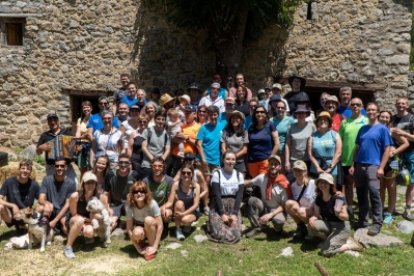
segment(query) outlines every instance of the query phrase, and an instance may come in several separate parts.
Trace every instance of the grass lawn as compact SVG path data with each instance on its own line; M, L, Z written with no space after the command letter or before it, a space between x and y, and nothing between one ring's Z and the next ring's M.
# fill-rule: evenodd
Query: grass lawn
M291 232L281 237L272 234L271 230L260 234L252 239L243 238L240 243L233 245L216 244L208 241L198 244L194 241L193 236L197 234L205 234L201 228L207 217L201 217L196 229L183 243L181 247L175 250L165 248L170 242L177 242L172 235L162 241L158 255L153 261L149 262L138 256L130 242L120 237L114 237L113 242L109 248L101 248L98 243L94 245L83 245L80 237L74 248L76 256L75 260L67 260L63 255L63 245L57 242L47 248L46 253L40 253L38 249L28 250L16 250L8 251L0 249L0 275L93 275L97 274L118 275L216 275L219 270L225 275L320 275L313 263L318 261L324 266L330 275L414 275L412 263L414 256L414 250L409 244L411 235L399 234L396 230L395 224L383 226L383 233L395 235L403 240L405 244L400 247L376 249L367 249L358 257L345 254L339 255L332 258L325 258L318 255L318 249L316 243L293 243L291 236ZM15 232L1 225L0 230L0 244L1 248ZM294 257L286 257L280 256L282 249L289 246L293 248ZM188 252L187 256L182 255L183 250ZM174 233L170 225L171 233Z

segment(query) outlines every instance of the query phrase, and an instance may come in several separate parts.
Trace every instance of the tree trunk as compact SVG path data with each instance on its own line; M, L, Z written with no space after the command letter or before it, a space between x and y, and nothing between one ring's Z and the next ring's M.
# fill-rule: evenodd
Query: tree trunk
M214 43L216 56L216 71L220 73L224 77L233 76L240 71L239 67L243 53L243 42L248 15L248 7L243 2L241 0L236 10L233 10L235 17L227 22L223 23L220 27L216 28L214 35L215 39ZM229 7L232 9L235 7Z

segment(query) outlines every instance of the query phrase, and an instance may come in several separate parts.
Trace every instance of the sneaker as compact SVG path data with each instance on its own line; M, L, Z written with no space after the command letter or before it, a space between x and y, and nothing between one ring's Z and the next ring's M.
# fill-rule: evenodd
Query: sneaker
M185 238L185 237L181 229L182 228L177 228L176 231L176 236L177 240L183 241Z
M293 238L296 239L301 239L307 236L308 232L307 231L306 225L304 223L300 223L297 225L297 229L293 235Z
M204 215L208 216L210 212L210 208L207 206L203 208L203 211Z
M71 259L75 258L75 253L74 255L72 247L66 246L64 248L64 254L67 258Z
M367 234L371 236L375 236L379 234L381 230L381 225L377 224L374 224L370 226L368 230Z
M255 227L257 228L251 228L248 232L247 231L245 235L247 238L251 238L258 234L261 230L259 227Z
M394 220L394 218L392 214L392 213L387 212L385 213L384 214L384 218L383 222L386 224L392 224L393 220Z
M409 221L410 221L414 220L414 218L411 213L411 211L409 211L405 210L402 216L403 216L403 218Z

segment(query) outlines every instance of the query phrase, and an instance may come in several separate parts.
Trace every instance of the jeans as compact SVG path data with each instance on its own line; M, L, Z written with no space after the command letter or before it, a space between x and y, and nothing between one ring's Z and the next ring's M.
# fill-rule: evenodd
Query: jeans
M368 216L370 204L373 217L373 224L377 224L382 225L383 220L382 213L382 205L380 197L380 182L376 174L379 166L375 165L355 164L355 170L354 174L359 210L359 220L358 224L361 226L368 226ZM369 196L369 202L368 199L368 194Z

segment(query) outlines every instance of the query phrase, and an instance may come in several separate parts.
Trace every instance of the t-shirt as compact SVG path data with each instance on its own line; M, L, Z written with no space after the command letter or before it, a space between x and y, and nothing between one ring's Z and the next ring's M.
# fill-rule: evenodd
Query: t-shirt
M222 131L226 124L222 122L217 122L217 124L213 126L210 122L201 126L197 135L197 140L201 140L205 158L208 164L215 165L220 165L220 139Z
M99 130L103 128L104 126L102 118L100 114L98 113L94 114L92 114L89 119L89 121L87 125L87 128L91 128L93 129L92 132L93 133L97 130ZM112 123L112 127L120 128L120 123L118 119L118 117L114 117Z
M316 187L314 179L310 179L302 196L300 200L300 206L308 208L311 207L315 200L316 196ZM303 185L299 186L296 181L292 183L290 187L292 192L293 199L296 200L298 199L303 187Z
M336 132L338 132L342 121L344 117L341 114L337 113L333 116L332 117L332 122L331 129L335 131Z
M392 125L409 133L412 134L414 133L414 115L410 113L408 113L408 114L402 117L399 117L396 115L393 116L391 122L392 120ZM414 142L410 141L409 142L410 146L409 147L406 151L414 151Z
M222 99L219 95L215 100L211 99L210 95L207 95L200 100L199 105L199 106L203 106L203 105L207 107L213 105L219 108L219 112L221 113L225 111L225 106L223 98Z
M272 195L270 200L266 200L266 188L268 180L268 176L265 174L261 174L250 180L252 181L252 185L260 188L261 198L267 208L271 209L269 210L275 209L281 205L288 200L288 194L286 188L288 188L288 185L284 185L285 187L281 186L285 183L288 184L288 181L285 176L279 174L278 178L280 178L285 181L280 182L280 181L273 184L272 191Z
M199 130L201 126L201 125L194 121L195 122L191 125L184 124L182 127L182 133L192 139L196 139ZM185 141L183 151L185 153L190 153L194 154L198 152L196 146L191 144ZM178 152L178 145L176 145L172 148L171 153L172 155L177 156Z
M343 117L347 118L351 118L352 116L352 111L349 106L339 106L337 112L343 116ZM366 116L366 111L362 106L361 111L361 115Z
M34 200L38 198L39 194L39 184L34 180L29 179L27 183L23 184L19 183L17 177L12 177L7 179L6 179L2 186L0 190L0 195L7 197L7 202L13 203L17 205L21 209L28 207L32 207L34 203Z
M125 207L126 216L128 219L132 219L136 222L140 224L144 224L145 217L151 216L149 217L158 217L161 215L159 207L157 203L153 198L151 202L149 205L146 205L142 208L138 208L129 204Z
M220 184L221 196L235 196L236 194L239 190L239 185L243 184L244 183L244 179L243 174L239 173L238 171L234 170L230 174L224 171L224 169L219 169L221 170L218 170L213 173L211 182L219 183Z
M272 152L273 148L273 140L272 133L276 130L272 123L267 123L262 129L258 129L252 126L248 130L249 137L248 152L248 162L257 162L262 161L268 159Z
M353 155L355 147L355 140L357 135L360 128L367 123L367 118L363 116L355 119L350 118L342 120L339 132L339 134L342 140L342 155L341 159L342 163L342 166L351 166L353 162Z
M146 140L147 140L147 148L150 153L155 157L158 157L163 155L167 146L170 146L170 138L165 129L164 129L160 132L156 131L154 127L152 127L145 129L141 136ZM150 168L151 166L150 161L147 156L144 155L144 158L142 163L142 167Z
M360 128L355 142L358 146L358 150L357 155L355 161L356 163L374 165L380 165L382 157L386 148L387 147L392 145L392 139L389 132L389 129L382 124L378 123L373 125L366 125Z
M290 129L288 130L287 137L291 141L289 150L290 154L290 160L302 160L306 161L310 159L309 158L306 153L307 141L308 139L313 133L316 129L313 123L307 122L304 127L300 127L297 123L291 125Z
M231 87L229 90L229 97L236 98L237 90L237 88L235 87ZM249 101L251 100L252 96L253 95L251 90L250 89L246 87L247 91L246 99Z
M50 141L57 137L59 135L67 135L71 136L72 134L70 130L66 129L61 129L58 133L54 133L49 130L50 131L43 132L39 138L37 145L38 146ZM45 159L47 164L50 165L54 165L55 161L55 159L49 158L49 152L45 151ZM67 164L68 163L72 160L67 160Z
M249 140L247 130L244 130L243 134L239 135L235 133L234 133L230 136L226 129L224 129L222 134L220 143L221 142L226 144L228 150L230 150L236 153L240 151L243 147L244 145L249 143ZM237 163L243 162L244 161L244 157L240 157L242 158L237 159Z
M119 156L118 147L118 143L122 136L122 132L121 131L117 129L113 129L108 133L103 133L101 129L95 131L93 135L96 142L96 157L107 155L111 163L115 163L118 162L118 154Z
M56 182L54 175L44 176L40 190L40 194L45 194L48 201L52 203L54 207L54 211L59 212L64 205L66 201L76 190L76 184L71 178L65 177L63 182Z
M135 171L131 171L127 176L121 176L116 173L116 171L111 171L106 175L105 180L105 188L104 186L105 191L110 193L110 201L111 205L119 205L124 203L127 197L130 188L137 179L137 175Z
M170 176L166 175L165 175L164 179L159 183L156 183L151 176L144 178L143 182L144 182L152 193L153 195L154 200L158 203L159 206L162 206L168 199L174 180Z
M279 140L280 144L279 151L279 155L283 152L285 147L286 142L286 138L289 128L290 130L291 125L295 123L295 119L289 116L284 116L283 118L279 118L275 117L272 118L272 123L275 127L278 132Z
M284 98L288 101L289 108L290 110L290 114L294 114L297 108L298 103L304 99L309 99L309 97L307 93L303 91L295 92L292 91L292 92L287 93Z
M248 101L242 102L236 101L234 109L241 112L246 116L250 114L249 102L246 102Z
M128 90L125 88L122 87L114 91L113 98L115 102L119 103L122 98L128 95Z
M323 134L317 131L312 135L312 153L315 158L319 163L320 166L323 159L327 166L331 164L336 150L336 140L337 134L334 130L330 130ZM311 164L310 171L313 173L317 173L316 169L313 164ZM332 175L337 175L337 166L335 166L331 172Z
M127 107L131 107L133 105L138 103L139 101L139 99L137 98L131 98L128 96L126 96L122 98L120 102L121 103L125 103L129 106Z

